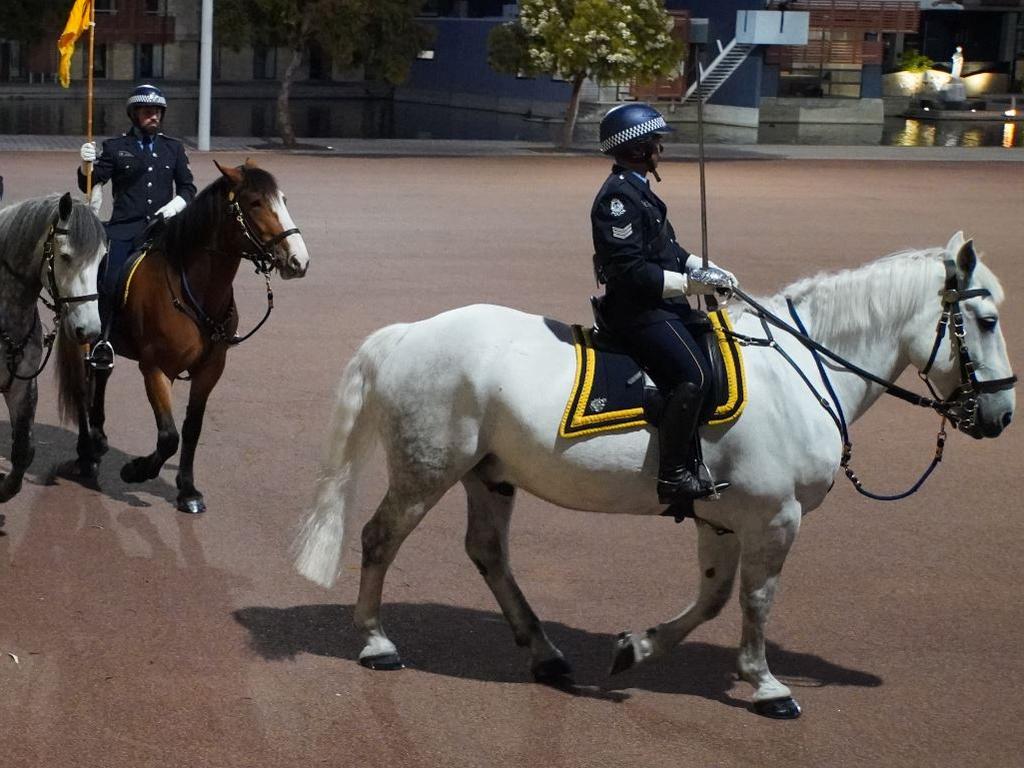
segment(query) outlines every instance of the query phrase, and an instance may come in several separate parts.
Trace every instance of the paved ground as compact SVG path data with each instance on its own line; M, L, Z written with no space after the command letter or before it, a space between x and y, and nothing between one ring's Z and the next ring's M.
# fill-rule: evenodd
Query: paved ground
M111 382L110 444L98 492L61 480L46 486L49 469L73 452L74 435L56 422L52 381L42 381L33 481L8 505L0 552L0 752L4 768L36 767L464 766L747 765L852 766L1018 765L1024 749L1024 656L1020 653L1024 528L1019 515L1021 427L990 443L952 436L943 466L918 496L891 506L861 500L841 481L823 508L807 519L787 566L770 629L770 661L805 706L804 718L786 723L763 720L747 711L750 689L732 676L740 613L734 602L666 660L610 681L605 675L612 633L664 620L687 605L697 579L692 525L568 512L523 497L513 527L513 561L524 590L585 685L577 697L534 685L489 592L462 551L462 491L451 492L406 543L389 578L385 618L412 668L400 673L368 673L353 660L360 646L349 627L359 559L354 536L345 550L347 579L328 592L294 575L287 551L310 495L332 389L344 363L367 332L391 321L417 319L459 304L489 300L574 321L586 321L592 285L587 211L606 166L594 157L359 158L265 153L253 156L278 177L315 260L305 281L276 284L277 308L265 330L234 352L211 405L196 464L210 513L192 519L172 510L174 461L157 482L127 488L116 474L126 455L150 451L155 438L139 375L122 363ZM984 162L768 161L715 162L708 167L712 255L759 293L821 268L849 267L902 247L941 244L959 227L971 233L1008 290L1003 322L1013 359L1024 360L1023 180L1016 167ZM857 470L872 487L890 491L906 486L931 458L934 420L894 401L881 404L854 427ZM4 153L1 169L10 199L67 188L75 164L73 151ZM682 162L666 166L661 191L686 242L697 242L696 165ZM263 284L244 270L237 282L244 321L259 319ZM203 185L214 178L211 156L195 153L192 164ZM366 485L366 505L374 504L383 484L379 470ZM220 162L243 160L241 152L220 152Z

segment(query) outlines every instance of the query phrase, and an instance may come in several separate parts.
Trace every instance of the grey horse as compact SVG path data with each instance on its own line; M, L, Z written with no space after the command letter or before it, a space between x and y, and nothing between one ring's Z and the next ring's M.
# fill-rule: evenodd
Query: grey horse
M100 323L96 291L98 266L106 250L106 238L102 224L89 205L74 201L68 193L49 195L0 208L0 389L7 403L12 429L11 472L0 476L0 502L6 502L19 492L25 472L33 460L32 430L38 396L36 378L45 365L55 340L57 344L59 405L61 415L76 415L85 398L85 370L81 346L99 335ZM44 286L50 295L50 300L43 299L55 314L53 331L44 335L38 305Z

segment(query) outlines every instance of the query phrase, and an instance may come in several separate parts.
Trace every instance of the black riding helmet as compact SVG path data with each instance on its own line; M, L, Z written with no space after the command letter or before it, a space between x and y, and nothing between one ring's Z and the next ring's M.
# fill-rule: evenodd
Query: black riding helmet
M674 132L659 112L646 103L637 102L618 105L607 112L601 121L599 135L601 152L608 155L616 156L628 151L633 146L647 145L656 136Z
M127 114L134 124L135 120L135 108L141 106L158 106L161 110L161 121L167 106L167 102L161 90L155 86L148 84L141 84L135 88L126 103L126 110Z

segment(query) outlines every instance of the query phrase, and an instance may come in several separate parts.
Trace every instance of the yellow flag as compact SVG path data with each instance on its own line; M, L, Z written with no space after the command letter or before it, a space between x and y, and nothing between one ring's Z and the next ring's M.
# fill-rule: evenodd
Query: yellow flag
M59 80L61 85L66 88L70 86L70 67L76 41L89 26L91 20L93 0L76 0L71 11L66 26L58 41L58 49L60 53L59 74Z

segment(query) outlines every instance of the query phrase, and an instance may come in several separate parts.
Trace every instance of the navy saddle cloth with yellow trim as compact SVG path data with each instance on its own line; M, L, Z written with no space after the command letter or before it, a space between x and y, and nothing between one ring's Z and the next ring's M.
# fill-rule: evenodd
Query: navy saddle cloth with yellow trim
M576 356L576 371L571 392L559 429L562 438L573 438L659 423L663 402L655 386L648 381L636 361L599 331L573 324L572 330ZM742 354L736 340L729 332L733 328L726 310L715 310L687 326L708 357L714 380L712 394L701 422L712 425L724 425L738 419L746 403L746 388Z

